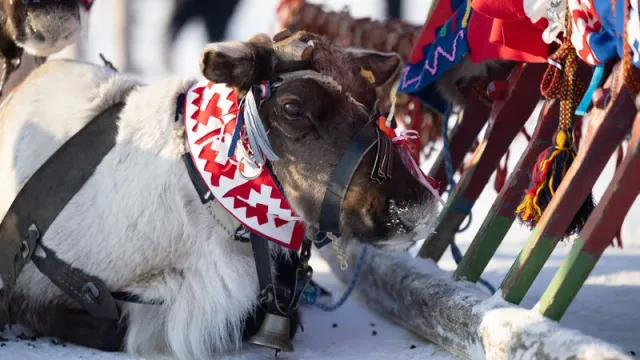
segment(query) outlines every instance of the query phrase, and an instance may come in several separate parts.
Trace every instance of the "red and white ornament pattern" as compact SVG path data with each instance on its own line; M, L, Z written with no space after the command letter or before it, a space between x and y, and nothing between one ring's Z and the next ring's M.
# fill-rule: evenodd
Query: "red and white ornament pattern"
M237 143L233 157L228 157L228 152L236 125L237 116L240 110L237 95L234 90L224 84L216 84L206 81L198 83L187 92L185 108L185 128L188 145L196 168L217 201L233 216L250 230L274 242L291 249L299 250L304 234L304 222L293 210L285 197L280 191L269 171L257 165L251 156L248 141L241 136ZM261 84L264 94L266 94L265 84Z

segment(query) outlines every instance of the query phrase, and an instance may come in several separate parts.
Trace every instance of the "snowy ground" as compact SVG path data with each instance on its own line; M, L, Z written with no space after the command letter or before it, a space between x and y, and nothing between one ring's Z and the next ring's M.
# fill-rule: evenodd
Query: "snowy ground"
M637 308L640 301L640 223L634 222L640 214L640 202L636 202L623 227L624 249L609 248L563 319L562 324L619 345L632 354L640 351L640 313ZM313 308L304 308L303 313L305 329L294 341L296 353L283 355L284 359L426 359L453 359L445 351L388 322L364 308L356 298L351 298L343 307L332 313L325 313ZM134 66L150 79L166 75L163 65L161 47L162 34L158 30L166 19L168 0L128 0L134 2L135 42L137 47L133 56ZM59 343L50 339L20 340L6 332L0 339L0 360L22 360L131 359L123 354L102 353ZM276 0L245 0L234 16L228 36L233 39L245 39L257 32L270 32L273 27ZM87 60L99 62L98 52L102 52L118 65L119 60L115 53L116 45L109 1L96 1L91 20L91 29L87 39ZM174 75L196 76L198 72L197 60L204 44L204 32L196 23L189 26L180 38L171 60ZM515 224L483 276L494 285L498 285L527 239L529 232ZM536 281L522 305L529 308L533 307L570 249L570 243L560 244ZM473 210L473 222L467 231L458 235L457 242L464 253L495 197L494 189L490 186L485 189ZM381 17L383 13L382 0L334 0L324 2L337 9L348 3L355 16ZM314 259L315 279L339 297L345 288L330 272L322 260ZM422 23L428 5L426 1L412 0L405 3L407 20L417 23ZM274 353L260 348L249 348L238 354L231 354L225 359L271 359ZM600 197L613 174L614 165L612 160L594 190L596 198ZM512 170L526 144L520 136L513 145L510 166ZM446 270L455 270L455 263L448 253L439 265ZM527 124L532 129L534 123Z

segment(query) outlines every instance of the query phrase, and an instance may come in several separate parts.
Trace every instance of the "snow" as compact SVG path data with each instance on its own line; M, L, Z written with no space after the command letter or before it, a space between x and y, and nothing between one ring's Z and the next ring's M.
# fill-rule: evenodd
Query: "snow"
M608 248L562 320L562 325L619 345L625 351L640 352L640 314L637 310L640 297L640 224L635 221L640 213L640 202L636 201L623 227L624 249ZM294 342L296 353L282 353L282 359L425 359L455 359L445 351L415 336L368 310L353 296L343 307L332 313L326 313L315 308L303 307L304 333L299 333ZM167 17L169 0L130 0L134 5L133 63L150 80L167 75L161 53L163 24ZM97 359L120 360L131 359L127 354L102 352L60 343L52 339L22 340L15 338L16 331L0 333L0 360L38 360L42 358L54 360ZM115 17L109 4L116 1L99 0L94 5L86 47L86 61L101 62L98 53L102 53L118 67L122 62L116 55L115 25L110 21ZM227 36L232 39L246 39L257 32L270 32L275 24L274 17L277 0L244 0L234 16ZM171 61L174 75L197 76L199 55L205 43L204 31L198 23L192 23L180 36ZM495 285L499 285L529 235L528 231L515 223L482 277ZM571 247L570 241L558 245L521 305L526 308L533 308ZM457 242L464 253L495 198L493 177L473 208L473 220L469 229L457 236ZM326 0L326 4L337 10L348 3L354 16L380 18L384 10L382 0ZM335 301L345 289L321 259L313 258L315 280L333 292ZM404 7L407 19L415 23L423 23L429 2L417 0L405 1ZM249 347L239 353L227 355L224 359L272 359L274 353L265 348ZM613 174L615 164L612 158L594 189L596 199L600 198ZM512 145L509 169L513 169L526 143L520 135ZM448 252L438 265L446 271L453 271L456 265ZM433 264L424 260L425 271L433 270ZM530 133L535 124L531 119L527 125ZM428 169L435 156L423 166ZM68 57L71 52L66 52L57 57Z
M453 359L447 352L423 340L396 326L390 324L384 319L360 306L353 298L335 312L326 313L316 308L306 307L302 310L304 332L299 332L294 341L295 353L281 353L281 359L323 360L328 359L354 360L361 359L366 352L368 360L385 360L393 356L403 359L422 359L426 356L431 359L440 360ZM44 357L49 360L89 359L118 360L131 360L129 356L119 353L106 353L74 346L69 344L61 344L53 339L23 340L4 335L7 341L0 340L0 360L38 360ZM344 286L329 272L329 268L322 262L314 259L313 265L315 278L338 298L344 290ZM227 355L221 359L234 360L273 359L275 353L269 349L254 346L250 346L240 353Z

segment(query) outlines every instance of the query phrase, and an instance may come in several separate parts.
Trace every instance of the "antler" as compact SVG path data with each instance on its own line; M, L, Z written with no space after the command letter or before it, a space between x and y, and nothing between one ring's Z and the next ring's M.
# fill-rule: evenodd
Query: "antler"
M274 40L273 48L275 52L281 59L286 60L301 61L310 59L313 53L314 46L312 42L306 43L295 37L293 35L288 29L285 29L273 36L273 42Z

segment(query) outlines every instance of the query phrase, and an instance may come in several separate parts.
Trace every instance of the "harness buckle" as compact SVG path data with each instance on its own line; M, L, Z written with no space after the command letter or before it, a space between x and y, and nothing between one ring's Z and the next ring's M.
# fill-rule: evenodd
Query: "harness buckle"
M99 301L100 292L97 286L92 282L87 282L82 288L82 292L87 300L88 300L93 303L98 303Z
M22 241L21 248L21 255L24 260L26 260L30 258L36 246L30 246L31 243L35 245L40 238L40 232L35 224L31 224L27 230L26 239Z

